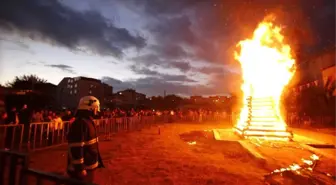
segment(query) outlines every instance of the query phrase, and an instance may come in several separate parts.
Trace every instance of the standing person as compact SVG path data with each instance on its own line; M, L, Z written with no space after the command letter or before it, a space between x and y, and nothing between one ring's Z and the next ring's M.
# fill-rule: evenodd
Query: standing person
M59 113L53 113L52 119L50 123L49 124L49 136L48 145L50 146L54 144L60 144L58 143L62 140L59 140L63 138L59 137L62 135L63 129L63 122L61 118Z
M12 149L12 145L14 132L14 126L12 125L16 124L14 125L18 124L18 118L16 110L16 107L12 107L12 109L8 112L6 122L4 122L8 125L6 134L5 139L5 150L7 150ZM11 125L13 126L10 126Z
M31 118L30 113L26 104L24 104L18 115L19 119L19 124L22 124L24 126L23 139L24 142L27 142L29 137L28 138L29 133L29 129Z
M7 123L8 117L7 112L2 112L1 114L0 121L0 125L8 124Z
M99 151L98 143L98 139L95 125L93 121L93 117L100 111L100 104L98 99L92 96L86 96L80 99L77 111L75 116L75 120L70 126L68 136L68 145L69 149L68 158L68 168L67 170L69 177L88 182L93 182L95 170L100 167L104 167Z
M69 127L71 123L75 120L75 118L70 110L67 110L64 115L63 115L61 119L62 119L64 128L64 133L68 133Z
M67 110L63 116L62 115L62 120L65 121L70 121L74 118L70 110Z

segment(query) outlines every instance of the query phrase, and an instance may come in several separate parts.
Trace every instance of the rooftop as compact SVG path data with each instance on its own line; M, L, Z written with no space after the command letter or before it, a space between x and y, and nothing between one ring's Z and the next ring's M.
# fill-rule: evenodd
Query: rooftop
M95 79L96 78L92 78L80 76L79 77L75 77L74 79L83 80L96 82L101 83L101 80Z

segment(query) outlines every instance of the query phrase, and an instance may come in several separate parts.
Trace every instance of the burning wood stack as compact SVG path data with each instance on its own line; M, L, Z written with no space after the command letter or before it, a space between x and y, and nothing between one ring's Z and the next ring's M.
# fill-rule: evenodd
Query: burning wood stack
M254 98L252 96L248 97L245 105L247 109L247 113L245 117L240 119L245 120L245 124L240 124L235 127L236 133L246 138L253 137L263 137L275 139L286 139L291 140L293 136L291 132L287 131L286 126L281 123L281 119L276 110L274 101L272 97L258 98Z

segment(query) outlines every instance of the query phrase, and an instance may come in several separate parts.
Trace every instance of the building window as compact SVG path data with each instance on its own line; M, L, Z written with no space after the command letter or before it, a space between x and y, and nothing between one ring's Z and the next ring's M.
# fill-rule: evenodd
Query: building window
M78 93L77 92L76 88L74 91L74 94Z
M94 85L90 84L90 88L94 87L92 86Z
M72 82L71 81L71 79L68 79L68 83Z
M73 86L76 87L77 87L77 83Z
M72 91L70 91L70 94L72 94Z
M89 94L92 94L92 91L90 89Z

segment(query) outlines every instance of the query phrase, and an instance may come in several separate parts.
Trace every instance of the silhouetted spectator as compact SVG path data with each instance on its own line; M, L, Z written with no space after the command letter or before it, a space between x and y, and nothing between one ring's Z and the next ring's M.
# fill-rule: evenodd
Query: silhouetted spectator
M23 140L24 142L28 141L28 137L29 131L30 122L31 118L30 113L26 104L25 103L19 113L19 123L24 125L24 131Z
M48 145L51 146L53 144L57 143L59 141L61 134L63 131L63 122L61 118L59 113L54 113L53 116L53 118L50 124L49 128L49 132Z
M37 111L33 114L32 118L32 122L35 123L39 123L43 122L43 114L41 112Z
M70 121L75 117L73 116L71 111L66 111L65 115L62 117L62 120L65 121Z
M0 121L0 125L6 124L7 120L8 120L8 116L6 112L2 112L1 114Z
M12 126L8 126L10 127L7 127L5 142L5 149L8 150L12 148L13 135L14 130ZM9 124L18 124L18 119L16 109L14 106L8 113L8 117L6 122L7 126Z

